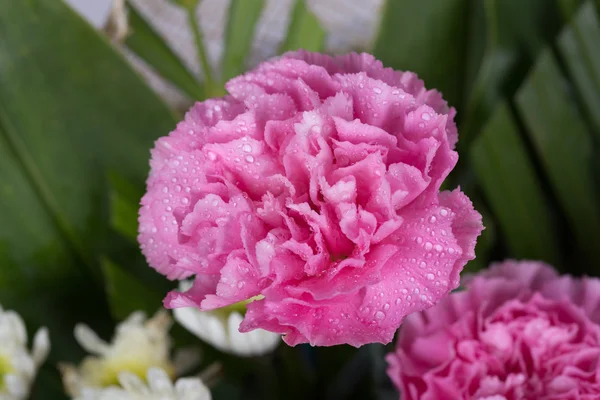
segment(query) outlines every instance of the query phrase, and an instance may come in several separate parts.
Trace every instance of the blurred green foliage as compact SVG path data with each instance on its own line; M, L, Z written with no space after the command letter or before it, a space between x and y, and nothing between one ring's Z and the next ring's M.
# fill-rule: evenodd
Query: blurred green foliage
M82 353L71 337L74 323L83 320L107 338L115 322L134 309L154 310L170 285L146 266L135 241L138 205L148 168L148 151L154 140L176 126L174 115L105 39L62 3L54 0L0 1L0 270L0 303L23 314L31 330L46 324L52 331L53 352L38 381L33 399L63 399L54 364L60 360L78 360ZM503 258L538 258L552 263L566 273L600 275L600 224L597 150L600 130L600 53L594 49L600 41L599 2L572 0L387 0L373 53L390 68L415 70L430 88L441 88L446 99L458 110L460 162L445 186L461 185L482 212L487 230L477 246L478 259L466 267L471 271ZM385 375L384 346L317 348L306 346L291 348L282 345L273 355L245 361L204 346L204 365L220 359L227 374L212 391L215 399L314 398L343 399L392 398L396 396ZM257 20L265 3L261 0L232 0L224 55L217 75L206 60L201 31L192 20L198 1L179 2L190 16L205 80L200 80L190 71L140 14L130 9L131 32L124 44L193 101L222 92L225 80L246 70ZM303 0L297 0L281 51L298 49L323 50L327 35ZM182 332L176 333L177 346L188 345L194 339Z

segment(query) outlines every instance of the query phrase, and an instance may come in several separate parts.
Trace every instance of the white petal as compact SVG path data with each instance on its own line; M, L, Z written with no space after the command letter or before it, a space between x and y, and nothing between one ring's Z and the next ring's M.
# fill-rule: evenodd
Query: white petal
M229 318L229 332L231 344L231 351L235 354L245 356L253 356L266 354L274 350L279 344L281 340L281 335L263 330L259 329L246 333L239 332L239 326L243 319L243 317L238 313L233 312Z
M230 348L229 338L228 336L227 329L222 319L207 312L207 324L206 326L207 330L207 334L206 341L219 349L226 351Z
M251 334L239 332L239 326L244 318L240 314L236 312L232 312L228 318L228 329L230 337L230 351L235 354L239 355L246 356L252 353L252 344L250 341Z
M11 339L10 341L16 344L22 345L24 346L27 342L27 334L26 329L24 323L22 319L19 315L12 311L7 311L9 312L4 313L2 324L4 329L6 329L6 334L10 335Z
M175 386L175 390L178 400L211 400L212 396L209 390L203 383L199 378L181 378L176 382Z
M149 385L152 392L158 394L173 394L173 386L171 380L165 371L159 368L150 368L147 373L147 381Z
M77 324L74 331L74 335L78 343L87 351L94 354L99 355L105 354L109 349L108 344L100 338L97 335L91 328L84 324Z
M189 307L179 308L174 310L174 317L183 327L204 341L222 350L229 348L226 330L221 319L213 315L209 312L205 312Z
M20 375L29 380L33 379L36 369L34 362L30 355L23 348L18 351L13 353L10 357L10 362L15 371L14 372Z
M149 391L140 378L136 375L130 372L124 371L119 373L118 378L120 384L124 388L129 392L142 395L149 395Z
M21 376L13 373L4 375L4 382L6 391L16 400L25 399L29 392L29 386L30 382L27 381Z
M38 368L46 359L49 353L50 349L50 341L48 329L44 327L39 329L36 333L33 340L32 352L33 360Z
M183 292L181 293L188 291L193 285L193 280L183 280L179 282L179 289L178 287L179 292Z

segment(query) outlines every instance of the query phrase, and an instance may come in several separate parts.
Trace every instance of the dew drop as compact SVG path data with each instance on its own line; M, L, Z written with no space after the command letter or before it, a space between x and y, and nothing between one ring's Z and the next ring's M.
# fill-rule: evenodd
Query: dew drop
M181 200L181 203L185 205L187 205L189 203L189 199L187 197L183 197Z
M434 247L437 252L442 252L443 248L441 245L437 244Z
M377 311L375 314L375 318L379 320L381 320L385 317L385 313L381 311Z
M425 121L431 120L430 119L431 117L429 113L423 113L421 116L421 118Z
M441 209L440 211L440 215L443 217L447 216L448 212L446 209Z
M435 216L431 216L429 220L429 222L433 224L434 223L436 222L436 218Z
M425 261L421 261L419 264L420 269L421 268L425 268L427 265Z
M432 243L430 242L426 242L424 247L426 251L430 251L433 247Z
M247 153L249 153L253 150L252 149L251 145L247 144L245 144L242 146L242 150Z
M390 306L390 304L386 303L383 308L385 309L383 310L387 310L385 311L389 310Z
M426 276L428 280L434 280L435 278L434 274L430 273L429 272Z
M254 157L251 155L246 155L245 158L246 162L251 163L255 162L254 161Z

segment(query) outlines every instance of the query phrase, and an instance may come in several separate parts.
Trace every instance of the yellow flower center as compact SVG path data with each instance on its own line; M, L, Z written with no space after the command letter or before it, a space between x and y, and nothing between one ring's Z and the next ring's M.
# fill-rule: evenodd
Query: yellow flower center
M0 392L2 392L5 388L5 383L4 376L14 371L14 369L11 363L9 358L0 354Z
M111 362L106 362L99 378L101 387L107 387L112 385L119 386L118 375L122 372L126 371L137 375L142 381L146 381L146 376L149 369L153 367L157 367L163 369L173 380L175 377L175 368L171 364L167 362L155 365L150 365L143 360L128 358L130 359L111 360Z

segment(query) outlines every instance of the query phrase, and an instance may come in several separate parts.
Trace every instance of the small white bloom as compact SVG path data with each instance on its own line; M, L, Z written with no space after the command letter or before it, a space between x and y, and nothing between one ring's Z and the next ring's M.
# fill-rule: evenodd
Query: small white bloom
M116 386L112 386L105 388L84 388L81 393L75 400L211 400L211 395L209 390L199 378L182 378L176 381L174 385L166 372L159 368L150 368L146 376L147 385L138 375L128 372L121 372L118 376L118 381L121 387Z
M35 334L31 353L27 348L27 332L22 318L13 311L4 311L0 306L0 400L19 400L27 398L38 368L46 359L50 349L49 335L46 328L42 328Z
M245 308L245 304L240 304L212 311L201 311L196 308L190 307L177 308L173 310L175 320L192 333L209 344L222 351L240 356L254 356L266 354L274 350L279 345L282 335L259 329L246 333L239 332L239 326L243 319L242 313ZM184 291L190 287L190 282L182 281L179 290Z
M175 376L175 367L169 357L171 342L168 334L172 321L167 312L161 310L152 318L147 320L143 312L136 312L117 326L115 336L110 344L102 340L87 326L79 323L75 328L75 336L80 345L92 355L85 358L79 367L68 365L61 365L65 390L73 397L79 396L86 390L100 389L119 384L121 380L121 372L128 372L142 378L146 376L150 368L160 368L171 376Z

